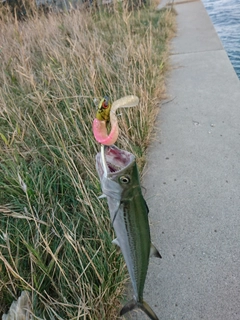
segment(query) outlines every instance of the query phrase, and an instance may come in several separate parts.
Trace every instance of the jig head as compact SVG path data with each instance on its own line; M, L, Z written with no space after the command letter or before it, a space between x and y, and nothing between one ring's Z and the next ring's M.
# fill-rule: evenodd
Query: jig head
M93 131L95 139L100 143L104 145L111 145L115 143L118 137L119 131L118 123L116 113L117 108L125 108L137 106L139 102L139 97L132 95L129 96L126 96L115 101L111 105L108 98L103 98L99 104L97 112L96 117L93 122ZM111 130L108 135L107 128L107 124L110 120Z

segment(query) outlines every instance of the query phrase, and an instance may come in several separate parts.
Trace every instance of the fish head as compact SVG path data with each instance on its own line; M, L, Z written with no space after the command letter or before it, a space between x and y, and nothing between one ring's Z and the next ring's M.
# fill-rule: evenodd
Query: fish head
M136 165L136 160L135 156L131 153L125 150L120 149L113 145L111 146L102 146L101 153L98 153L96 157L96 166L101 183L103 193L108 196L114 197L116 199L120 199L123 191L128 189L136 183L140 184Z
M110 102L108 97L104 97L100 102L98 106L98 109L96 115L96 119L101 120L99 121L104 121L104 120L108 122L110 119L110 114L111 106L112 106Z

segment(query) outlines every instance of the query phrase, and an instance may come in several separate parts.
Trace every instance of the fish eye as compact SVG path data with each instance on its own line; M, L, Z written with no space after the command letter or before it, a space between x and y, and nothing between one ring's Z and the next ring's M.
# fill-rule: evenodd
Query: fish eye
M128 176L121 176L119 179L121 183L126 184L128 184L130 181L130 177Z

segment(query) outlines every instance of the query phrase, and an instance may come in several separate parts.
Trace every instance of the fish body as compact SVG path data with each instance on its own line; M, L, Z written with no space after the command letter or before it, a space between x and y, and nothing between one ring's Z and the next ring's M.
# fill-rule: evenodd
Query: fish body
M107 198L111 220L117 237L113 242L120 246L123 255L125 260L132 284L134 293L134 299L127 303L123 308L120 313L120 316L131 310L138 308L142 309L152 320L156 320L159 318L156 315L143 299L143 291L149 262L150 252L157 257L161 258L160 254L157 250L151 243L150 231L148 217L148 208L142 194L138 170L135 157L132 153L120 149L115 146L102 146L102 153L98 153L96 157L96 165L100 180L103 193Z

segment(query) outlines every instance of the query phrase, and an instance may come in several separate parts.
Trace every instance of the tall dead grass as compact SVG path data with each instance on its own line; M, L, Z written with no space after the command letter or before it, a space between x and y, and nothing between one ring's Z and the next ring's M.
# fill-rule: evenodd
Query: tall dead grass
M150 140L151 132L157 111L156 103L164 96L164 74L167 65L168 43L174 31L174 17L170 10L156 11L150 8L130 12L122 5L109 11L103 10L91 12L76 11L68 14L37 16L22 23L16 20L0 21L0 272L0 314L7 311L12 301L17 299L22 290L31 291L33 316L38 319L117 319L118 309L127 277L122 257L111 244L113 235L106 203L98 199L101 192L95 169L95 156L99 148L93 137L91 126L96 112L92 99L108 96L113 100L129 94L137 95L140 99L139 108L125 111L119 119L121 130L118 145L135 153L141 167L144 162L145 151Z

